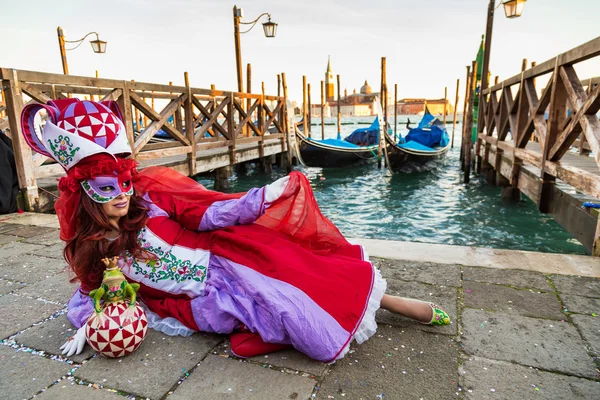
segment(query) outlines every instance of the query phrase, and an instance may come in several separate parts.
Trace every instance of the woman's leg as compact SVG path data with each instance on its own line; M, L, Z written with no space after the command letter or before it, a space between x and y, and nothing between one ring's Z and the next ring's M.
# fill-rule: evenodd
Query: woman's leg
M421 322L428 323L432 320L433 310L428 303L422 301L410 299L384 294L380 304L381 304L381 308Z

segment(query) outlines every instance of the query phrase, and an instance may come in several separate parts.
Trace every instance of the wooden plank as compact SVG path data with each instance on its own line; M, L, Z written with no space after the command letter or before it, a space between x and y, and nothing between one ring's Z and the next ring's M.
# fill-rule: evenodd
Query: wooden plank
M186 155L192 152L192 146L180 146L178 147L148 151L142 151L137 154L137 161L143 161L160 159L181 154Z
M94 87L123 88L124 81L100 78L85 77L81 76L58 74L48 73L36 71L18 70L12 70L18 73L19 79L24 82L29 82L57 84ZM11 74L10 69L0 68L0 74L3 76L10 76Z
M22 89L26 94L39 103L44 104L45 104L52 99L37 89L26 83L22 83L21 86Z
M254 111L258 106L260 102L260 100L254 103L250 109L247 114L243 108L238 102L234 102L235 107L242 118L239 123L234 133L235 136L239 135L243 131L246 124L260 137L261 133L251 120L249 124L248 122L251 118Z
M283 102L279 102L276 106L274 110L271 112L265 104L265 111L269 117L266 123L265 124L265 130L268 130L269 126L273 123L280 133L285 131L284 130L276 119L277 115L282 108L283 104Z
M204 135L210 128L214 128L220 132L224 137L228 139L232 139L231 134L224 129L216 122L222 110L228 107L230 99L226 97L216 108L212 114L206 110L204 108L201 104L197 103L200 105L199 110L209 118L201 127L195 134L195 140L197 141L204 136ZM229 121L229 118L226 120Z
M159 121L163 117L159 114L134 92L130 92L131 101L144 114L154 122ZM186 137L178 130L168 123L164 123L162 126L163 130L164 130L174 138L184 145L190 145L190 143ZM182 95L182 99L174 100L169 104L169 106L174 103L176 105L175 109L179 109L179 103L183 100L184 102L187 98L187 95ZM150 124L144 131L150 127Z
M131 107L131 101L129 95L128 84L126 81L122 81L122 88L123 90L120 97L117 100L124 119L123 123L126 129L127 136L129 144L132 149L132 158L135 159L135 155L136 151L134 146L135 142L133 129Z
M135 142L136 153L140 151L156 133L160 128L164 126L169 117L173 114L175 110L179 105L179 100L173 100L161 111L160 115L160 119L151 123L138 138Z
M122 94L123 93L122 89L113 89L113 90L106 94L101 100L102 101L107 101L111 100L113 101L117 101Z

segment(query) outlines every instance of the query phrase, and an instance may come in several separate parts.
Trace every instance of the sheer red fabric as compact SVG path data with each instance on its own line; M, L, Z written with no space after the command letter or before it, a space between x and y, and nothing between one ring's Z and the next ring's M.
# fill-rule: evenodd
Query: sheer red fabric
M321 213L307 178L299 172L292 172L286 188L282 196L267 208L266 213L256 221L256 223L290 236L295 243L314 250L327 250L349 244L334 224ZM195 203L201 205L209 205L217 201L240 198L244 193L227 194L208 190L194 180L168 168L162 167L150 167L134 176L134 187L138 193L167 193L178 200Z

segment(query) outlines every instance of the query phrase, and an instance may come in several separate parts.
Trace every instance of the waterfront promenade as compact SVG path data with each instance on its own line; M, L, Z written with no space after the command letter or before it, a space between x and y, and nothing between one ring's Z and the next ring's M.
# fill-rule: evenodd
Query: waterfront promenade
M348 356L332 366L316 362L290 350L243 361L230 355L227 337L200 333L187 338L166 336L151 330L140 348L130 356L114 360L94 355L88 345L82 354L64 360L58 348L74 331L65 316L66 303L76 287L69 283L70 274L65 269L56 215L26 213L0 216L0 385L0 398L5 399L121 399L125 398L176 399L449 399L597 399L600 392L599 362L597 356L600 351L600 260L590 257L373 240L356 240L364 245L388 282L388 291L393 294L433 301L447 310L454 322L448 327L435 328L410 322L380 310L378 317L379 330L368 342L359 346L354 343Z

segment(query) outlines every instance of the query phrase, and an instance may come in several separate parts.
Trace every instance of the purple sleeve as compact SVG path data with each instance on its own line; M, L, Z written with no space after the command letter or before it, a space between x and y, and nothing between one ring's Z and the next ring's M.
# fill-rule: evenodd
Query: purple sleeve
M67 316L68 320L78 329L84 325L92 314L94 310L93 302L92 298L87 295L83 294L80 289L77 289L69 301L68 305Z
M245 195L238 199L219 201L210 205L203 216L197 231L208 231L235 225L251 224L263 214L265 210L264 195L265 188L251 188Z

